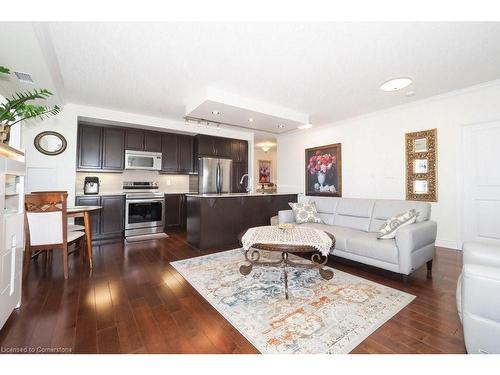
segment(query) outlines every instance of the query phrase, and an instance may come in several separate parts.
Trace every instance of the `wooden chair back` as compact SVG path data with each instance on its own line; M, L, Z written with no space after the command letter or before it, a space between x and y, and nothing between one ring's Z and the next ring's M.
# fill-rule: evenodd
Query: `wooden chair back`
M32 246L67 245L67 192L45 192L25 195L25 213L28 243Z

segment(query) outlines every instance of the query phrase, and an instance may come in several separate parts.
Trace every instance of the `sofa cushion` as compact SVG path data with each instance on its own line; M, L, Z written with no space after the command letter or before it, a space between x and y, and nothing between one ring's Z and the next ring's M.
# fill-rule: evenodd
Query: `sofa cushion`
M351 253L366 257L383 261L394 264L398 264L398 249L394 239L382 240L377 239L377 233L359 231L347 239L347 251Z
M394 239L398 230L403 227L411 224L415 223L418 213L413 209L412 209L402 214L398 215L386 220L379 230L378 235L378 239Z
M336 210L337 205L340 198L332 197L309 197L309 201L310 203L314 202L315 203L318 214L323 222L326 224L333 225L334 221L334 214Z
M311 222L314 223L323 223L317 212L314 202L311 203L289 203L290 208L291 207L295 217L295 222L299 224Z
M374 204L374 200L368 199L363 199L343 198L338 201L336 213L334 219L334 225L344 227L366 231L368 231L370 224Z
M378 231L384 222L388 219L395 216L410 210L414 209L418 214L416 222L420 222L429 220L430 216L431 207L429 203L398 200L384 200L375 200L372 217L369 229L370 232L374 232Z
M336 240L335 249L339 249L343 251L347 251L347 239L358 234L358 233L362 233L361 231L349 228L344 227L334 226L323 224L310 223L302 224L301 225L309 227L314 228L328 232L334 235Z

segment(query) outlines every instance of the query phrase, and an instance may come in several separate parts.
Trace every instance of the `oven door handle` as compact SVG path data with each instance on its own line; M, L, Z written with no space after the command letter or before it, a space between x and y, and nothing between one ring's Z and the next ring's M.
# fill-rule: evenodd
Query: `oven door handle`
M163 203L164 201L164 199L160 199L162 198L158 199L126 199L126 203L145 203L158 202Z

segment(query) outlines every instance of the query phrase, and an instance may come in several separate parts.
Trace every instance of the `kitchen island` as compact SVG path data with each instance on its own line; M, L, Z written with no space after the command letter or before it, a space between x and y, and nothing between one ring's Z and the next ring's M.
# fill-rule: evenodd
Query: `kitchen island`
M232 193L227 194L186 194L187 202L187 243L199 249L215 248L234 245L238 245L238 234L242 231L255 226L269 225L271 217L277 215L279 210L290 209L288 202L297 202L297 194L281 193L264 194L260 193Z

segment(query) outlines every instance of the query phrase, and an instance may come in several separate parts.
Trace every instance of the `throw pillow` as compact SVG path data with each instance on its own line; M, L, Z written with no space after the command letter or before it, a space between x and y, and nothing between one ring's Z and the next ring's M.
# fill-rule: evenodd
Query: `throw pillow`
M378 239L391 239L395 238L397 231L401 228L405 226L410 224L415 223L418 213L413 209L404 213L397 215L386 220L382 225L379 230L379 234Z
M317 212L317 210L314 202L309 203L289 203L289 205L293 211L296 223L300 224L303 223L323 223Z

